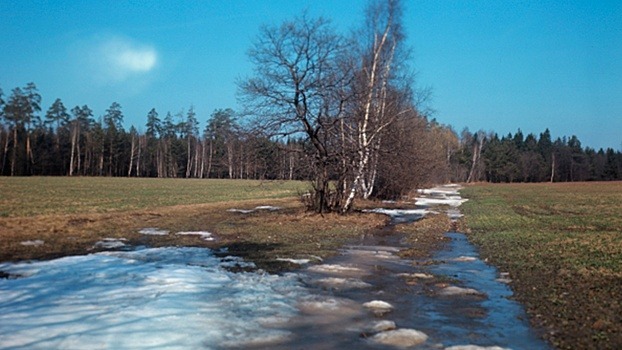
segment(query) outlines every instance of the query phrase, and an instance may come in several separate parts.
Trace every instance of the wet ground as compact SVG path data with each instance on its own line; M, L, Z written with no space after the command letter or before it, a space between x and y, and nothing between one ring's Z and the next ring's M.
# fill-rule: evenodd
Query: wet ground
M414 261L398 257L399 250L407 247L403 236L394 232L391 225L384 229L362 237L359 241L343 248L338 256L303 270L301 276L302 282L310 288L313 296L300 302L301 315L275 327L288 329L294 335L285 343L274 348L283 349L384 349L415 347L419 349L442 349L460 346L475 345L471 349L549 349L548 345L530 328L523 307L511 299L512 293L507 284L507 276L479 259L475 247L469 243L465 235L457 232L446 233L449 243L430 260ZM448 214L456 216L455 206ZM407 219L401 214L398 219L402 222ZM415 214L411 219L419 218Z

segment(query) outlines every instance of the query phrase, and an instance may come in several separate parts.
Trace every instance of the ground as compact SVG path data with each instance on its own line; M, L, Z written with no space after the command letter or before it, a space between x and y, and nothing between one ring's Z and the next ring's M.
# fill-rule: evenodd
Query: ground
M559 349L622 349L622 215L622 182L604 183L526 184L494 185L484 184L467 187L461 193L471 200L462 207L466 217L465 222L470 231L470 239L480 247L482 255L492 263L509 272L516 296L527 308L533 324L542 329L549 342Z
M301 259L332 256L342 245L368 232L385 226L388 220L384 215L356 212L351 215L317 215L306 212L297 198L306 188L304 183L151 179L63 178L0 178L0 262L53 258L62 256L86 254L100 250L95 244L106 238L126 239L128 244L154 246L197 246L215 248L228 247L229 253L249 259L265 270L276 272L294 268L296 264L276 259L284 257ZM482 255L508 273L518 299L526 305L534 325L544 330L548 340L557 348L613 349L622 347L621 306L622 217L622 183L595 184L532 185L486 185L467 187L462 193L471 200L465 206L466 218L452 225L445 216L434 216L414 224L397 225L396 231L406 234L413 247L400 253L417 261L428 258L445 243L443 232L454 229L469 231L471 240L480 246ZM145 228L155 228L172 232L189 231L209 231L215 240L209 241L193 235L143 235L139 231ZM276 206L281 209L244 212L265 205ZM360 208L377 206L379 203L359 203Z

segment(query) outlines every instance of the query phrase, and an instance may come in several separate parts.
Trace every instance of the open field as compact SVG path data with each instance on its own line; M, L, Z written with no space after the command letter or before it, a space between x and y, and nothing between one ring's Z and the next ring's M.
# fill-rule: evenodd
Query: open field
M329 256L342 244L368 230L383 225L385 219L382 215L358 214L345 217L337 215L318 216L306 213L297 196L308 188L306 182L271 182L236 180L214 180L34 177L29 178L0 178L0 261L11 261L27 259L45 259L74 254L83 254L95 251L94 244L105 238L123 238L133 245L167 246L172 245L203 246L213 248L228 246L229 253L249 258L265 269L279 270L284 263L274 262L277 257L297 258L310 255ZM206 241L196 236L180 236L172 234L161 236L141 235L138 230L154 227L173 232L188 231L210 231L215 237L215 241ZM281 210L245 214L227 211L232 208L251 209L261 205L279 206ZM25 245L21 242L44 241L42 245Z
M0 217L20 217L47 214L84 214L156 208L179 205L201 204L252 199L269 199L291 197L308 190L308 183L297 181L271 181L204 179L115 178L91 177L0 177Z
M469 186L462 191L463 196L470 199L463 207L471 240L479 246L482 254L503 271L510 272L513 287L519 300L525 303L535 325L542 328L551 343L560 349L622 349L622 182L612 183L522 184Z

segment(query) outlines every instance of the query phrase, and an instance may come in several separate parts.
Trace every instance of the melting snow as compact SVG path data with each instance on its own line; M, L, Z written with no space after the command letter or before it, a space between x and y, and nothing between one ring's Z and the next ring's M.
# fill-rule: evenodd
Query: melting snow
M215 239L211 236L213 235L209 232L203 231L183 231L181 232L177 232L176 235L195 235L200 236L203 240L208 241L212 241Z
M398 329L379 333L373 336L371 339L374 342L385 345L389 345L402 348L406 348L418 345L425 342L428 337L425 333L412 329Z
M262 206L258 206L253 209L240 209L234 208L226 210L229 212L235 212L245 214L253 213L253 212L262 210L271 211L277 211L282 209L281 207L275 206L269 206L266 205Z
M114 249L121 248L126 246L126 243L123 241L127 241L127 239L123 238L118 239L114 238L105 238L101 241L99 241L94 244L94 248L107 249Z
M458 346L453 346L445 348L445 350L510 350L510 349L497 346L493 346L485 347L474 345L456 345Z
M144 228L140 230L139 231L140 234L149 235L168 235L170 231L166 230L162 230L158 228Z
M213 255L210 250L199 248L156 248L125 252L109 252L30 263L0 263L1 270L20 278L0 280L0 348L57 349L142 349L165 348L192 349L229 346L267 345L289 338L289 332L264 326L266 319L288 319L296 313L296 300L306 293L294 275L279 276L255 273L233 273L224 268L233 258L224 263Z
M393 309L392 305L386 302L378 300L374 300L374 301L364 303L363 306L367 308L372 309L384 310Z
M21 245L28 246L40 246L44 244L44 241L42 240L30 240L28 241L24 241L20 242Z

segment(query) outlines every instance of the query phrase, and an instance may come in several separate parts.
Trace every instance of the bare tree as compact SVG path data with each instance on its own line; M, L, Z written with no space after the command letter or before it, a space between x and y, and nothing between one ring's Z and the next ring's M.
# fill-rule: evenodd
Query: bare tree
M389 0L383 1L377 0L370 3L367 8L365 26L360 37L364 38L359 52L361 63L358 72L358 105L353 116L353 122L348 124L353 130L351 138L355 145L354 177L347 187L347 196L342 208L343 213L349 210L356 195L359 194L366 198L370 196L373 190L377 174L377 166L378 154L382 147L382 139L387 127L391 125L404 110L400 110L399 106L411 107L400 103L403 94L391 94L397 88L391 84L396 75L394 71L396 66L403 66L402 62L396 62L396 54L401 48L404 38L401 21L402 9L399 0Z
M340 64L348 48L348 44L342 36L336 34L328 21L322 18L311 19L304 15L291 21L286 21L278 27L266 26L261 28L259 36L249 52L249 56L255 68L254 76L240 83L240 97L245 106L256 116L257 125L271 136L303 135L312 146L311 152L313 159L313 206L316 211L321 213L332 209L339 200L333 196L337 193L330 190L330 167L335 154L331 147L332 135L338 120L342 117L344 99L340 98L343 87L349 83L350 72Z

